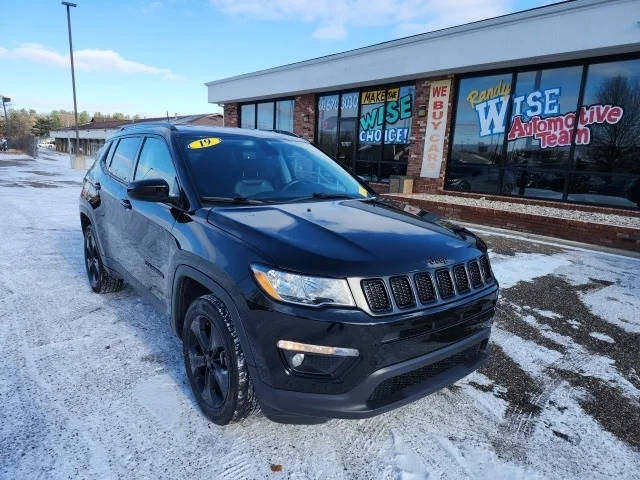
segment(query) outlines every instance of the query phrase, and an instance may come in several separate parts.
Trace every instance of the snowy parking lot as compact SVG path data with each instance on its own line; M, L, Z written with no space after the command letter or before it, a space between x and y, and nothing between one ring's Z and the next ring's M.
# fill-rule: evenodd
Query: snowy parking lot
M171 333L167 320L129 288L113 295L92 294L86 278L77 204L83 172L70 170L67 156L45 151L38 160L0 152L0 479L63 478L230 478L424 479L457 478L637 478L640 467L640 259L526 239L516 234L485 232L495 273L501 284L501 298L492 337L492 357L482 369L450 387L407 406L371 419L357 421L335 420L316 426L280 425L257 415L238 425L220 427L209 422L199 413L185 376L179 340Z

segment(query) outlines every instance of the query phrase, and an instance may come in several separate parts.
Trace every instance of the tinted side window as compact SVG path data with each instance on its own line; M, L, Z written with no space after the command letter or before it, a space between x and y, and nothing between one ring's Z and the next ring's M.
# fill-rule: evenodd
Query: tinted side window
M113 155L109 168L110 172L117 177L125 181L129 179L133 166L136 154L141 140L140 137L127 137L120 140Z
M143 146L135 173L134 180L138 180L148 178L160 178L166 180L170 188L170 195L174 197L178 193L177 189L176 176L170 153L166 144L162 139L151 137L147 137Z

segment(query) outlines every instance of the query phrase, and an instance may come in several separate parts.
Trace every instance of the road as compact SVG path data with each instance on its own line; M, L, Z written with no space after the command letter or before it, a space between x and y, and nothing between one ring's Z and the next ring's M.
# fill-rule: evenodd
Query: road
M167 320L128 288L116 294L98 295L91 293L84 270L77 204L83 172L69 170L66 156L49 152L37 160L0 153L0 440L0 478L88 478L228 478L434 479L441 478L633 478L640 469L640 298L640 260L525 239L518 235L486 234L495 273L503 288L492 339L492 357L484 368L452 386L405 407L371 419L357 421L333 420L318 426L276 425L259 414L238 425L220 427L206 421L197 409L184 373L180 344L168 327Z

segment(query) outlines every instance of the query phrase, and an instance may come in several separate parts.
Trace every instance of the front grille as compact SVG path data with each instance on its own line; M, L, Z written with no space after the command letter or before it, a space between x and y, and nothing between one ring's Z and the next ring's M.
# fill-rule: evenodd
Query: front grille
M362 281L362 288L367 302L372 312L383 312L391 310L391 305L383 280L379 279L367 279Z
M482 284L482 280L479 267L477 261L473 261L468 263L468 267L471 283L474 288L479 288Z
M486 256L482 256L480 259L480 266L484 278L487 283L491 280L491 275L492 277L490 266L488 260Z
M367 310L370 314L381 315L405 310L412 311L425 305L448 302L455 298L467 295L476 289L480 289L492 283L492 274L487 254L447 268L443 266L434 271L425 271L386 277L359 279L364 299L358 301L358 305Z
M440 294L441 298L446 298L451 297L454 293L452 281L448 270L438 270L436 273L436 279L438 286L438 290Z
M402 398L402 391L409 387L420 384L448 370L464 364L469 364L476 360L482 347L480 343L440 361L388 379L378 385L369 398L368 403L373 408L381 406Z
M396 277L392 277L389 281L390 285L396 304L399 308L407 308L415 305L415 301L409 280L406 276L398 276Z
M458 292L461 293L469 290L469 283L467 274L464 265L456 265L453 269L454 278Z
M419 273L414 276L414 280L417 292L420 302L424 304L432 302L435 300L435 292L431 278L428 273Z

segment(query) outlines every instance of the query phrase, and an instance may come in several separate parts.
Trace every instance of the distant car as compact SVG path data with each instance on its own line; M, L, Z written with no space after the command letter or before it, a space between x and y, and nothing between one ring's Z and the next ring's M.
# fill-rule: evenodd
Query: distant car
M170 325L182 339L185 368L195 399L206 416L219 425L242 420L259 405L269 419L290 423L317 423L328 418L365 418L393 409L444 387L477 369L488 356L488 344L498 292L484 242L467 230L421 211L405 210L381 199L363 182L305 140L289 135L245 129L146 124L125 127L108 140L84 180L79 203L86 269L91 288L98 293L117 291L125 280L170 316Z

